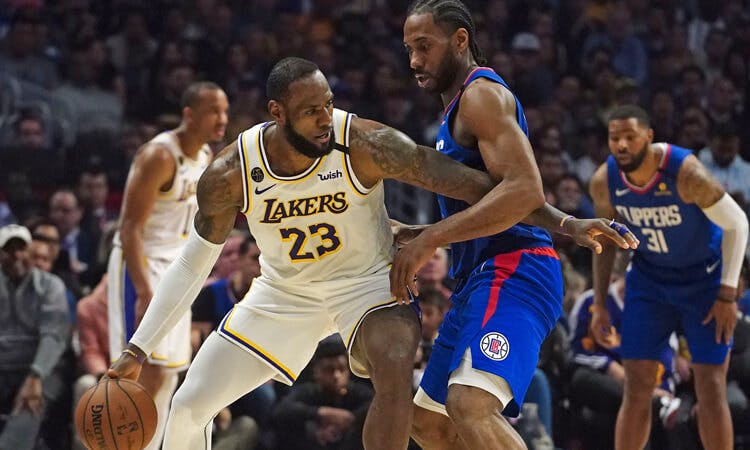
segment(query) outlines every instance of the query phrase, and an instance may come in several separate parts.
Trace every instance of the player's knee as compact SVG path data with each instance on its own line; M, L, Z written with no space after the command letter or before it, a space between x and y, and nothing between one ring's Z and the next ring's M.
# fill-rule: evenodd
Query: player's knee
M629 374L625 376L624 391L624 395L631 399L639 399L649 401L651 398L653 391L656 386L655 377L645 377L634 374Z
M188 426L192 428L211 420L213 412L207 410L201 407L201 403L198 392L188 386L184 385L177 390L172 399L170 410L170 423L178 428L184 426Z
M402 333L404 339L395 339L391 336L387 339L381 337L376 339L372 339L366 343L366 350L367 358L373 373L372 375L399 374L412 371L414 364L414 360L418 343L418 338L411 336L407 333Z

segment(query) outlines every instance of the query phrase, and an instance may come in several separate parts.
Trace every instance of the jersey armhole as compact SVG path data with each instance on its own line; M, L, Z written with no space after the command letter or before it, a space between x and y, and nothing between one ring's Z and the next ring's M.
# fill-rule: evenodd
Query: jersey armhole
M245 144L245 136L247 132L241 132L238 137L238 149L240 161L240 166L242 177L243 201L240 211L243 215L247 215L250 211L252 207L252 199L251 195L249 165L247 150Z
M370 188L367 188L358 180L351 164L349 152L342 152L342 161L346 174L347 179L355 193L361 196L365 196L372 192L382 180L380 181ZM343 144L348 150L349 146L349 137L351 121L357 115L348 112L344 121L342 137Z

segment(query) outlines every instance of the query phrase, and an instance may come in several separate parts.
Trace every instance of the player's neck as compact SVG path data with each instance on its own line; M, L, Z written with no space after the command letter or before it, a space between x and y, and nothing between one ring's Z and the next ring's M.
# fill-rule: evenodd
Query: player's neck
M473 70L480 66L475 61L471 60L462 65L462 69L458 70L455 78L449 88L441 94L441 98L444 107L447 107L463 87L464 83Z
M263 134L265 151L271 170L276 174L282 176L294 176L302 173L310 167L314 163L316 159L309 158L298 151L286 140L280 127L274 123L267 128Z
M650 144L649 149L640 167L633 171L626 174L627 180L632 184L636 186L644 186L651 181L661 165L663 154L662 150L657 146Z
M196 136L189 131L184 125L180 125L179 127L173 130L178 140L182 153L189 158L194 159L202 148L206 143L201 137Z

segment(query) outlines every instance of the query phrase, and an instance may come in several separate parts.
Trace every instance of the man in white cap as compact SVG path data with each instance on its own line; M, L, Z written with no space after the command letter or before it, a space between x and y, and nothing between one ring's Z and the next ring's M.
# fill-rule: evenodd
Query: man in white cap
M56 375L54 370L66 346L69 325L64 283L57 277L33 267L29 250L32 235L27 228L16 225L8 225L0 229L0 413L8 417L0 432L0 449L24 450L34 448L45 416L45 405L61 394L50 389L60 382L50 382Z

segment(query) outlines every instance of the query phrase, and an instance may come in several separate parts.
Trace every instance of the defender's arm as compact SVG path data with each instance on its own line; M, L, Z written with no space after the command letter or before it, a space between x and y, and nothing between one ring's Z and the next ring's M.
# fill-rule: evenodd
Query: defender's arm
M352 165L359 180L366 186L372 186L382 179L394 179L450 197L463 200L470 204L475 203L494 187L494 182L488 174L465 166L429 147L417 145L404 133L375 121L355 118L351 125L350 146Z

